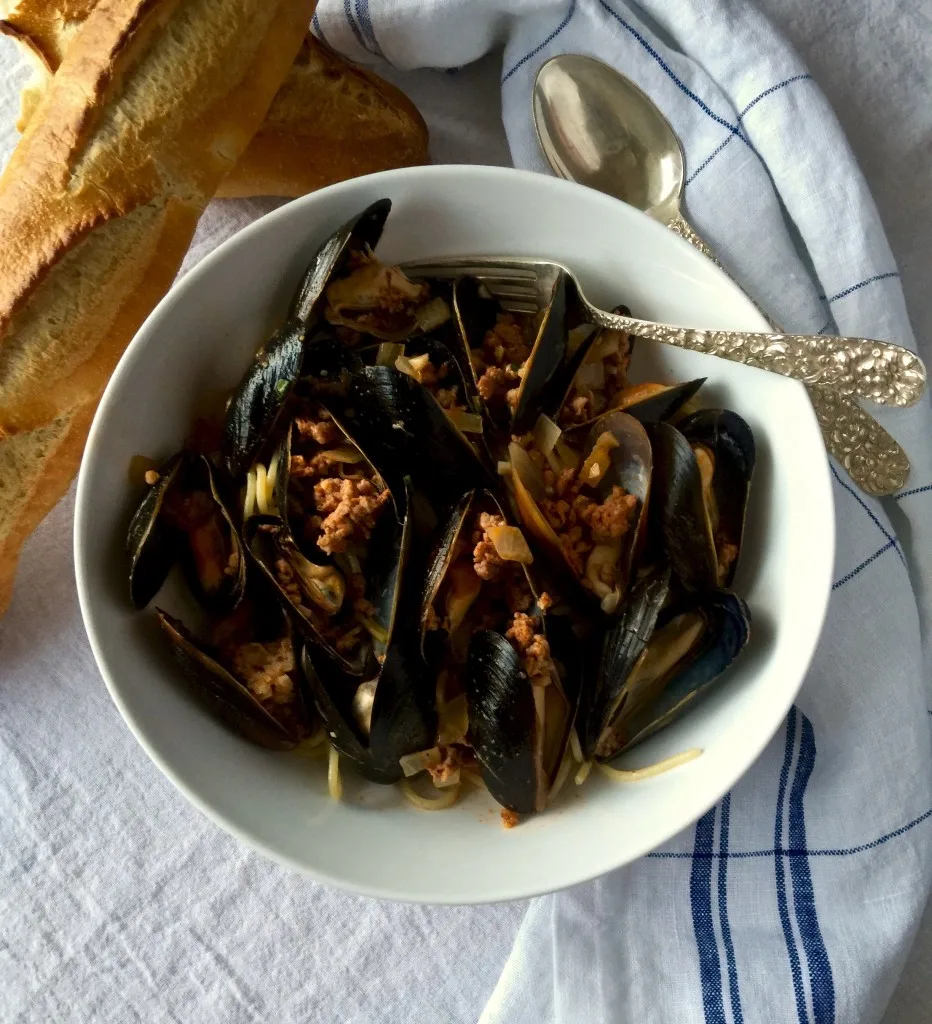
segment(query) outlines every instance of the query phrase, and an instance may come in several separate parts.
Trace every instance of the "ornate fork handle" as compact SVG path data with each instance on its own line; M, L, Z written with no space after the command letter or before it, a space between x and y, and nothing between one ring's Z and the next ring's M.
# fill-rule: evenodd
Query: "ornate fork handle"
M865 339L815 335L807 336L697 329L650 322L590 308L591 320L602 326L626 330L640 337L762 368L803 382L832 388L841 394L869 399L879 404L906 407L915 404L924 392L926 375L925 368L920 358L909 350L893 344Z

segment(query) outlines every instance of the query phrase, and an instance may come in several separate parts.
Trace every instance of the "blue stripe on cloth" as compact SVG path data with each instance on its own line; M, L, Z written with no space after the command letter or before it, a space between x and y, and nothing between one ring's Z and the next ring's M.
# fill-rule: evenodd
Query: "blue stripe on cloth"
M315 10L315 12L312 18L312 25L313 31L317 38L322 41L326 45L330 46L323 32L318 15Z
M787 899L784 861L782 856L775 856L774 861L778 910L787 949L796 1002L797 1013L800 1024L807 1024L807 1012L800 960L790 920ZM774 849L779 849L782 845L785 794L795 743L797 709L793 705L787 718L785 753L779 781L774 832Z
M562 22L541 43L518 60L510 70L504 74L501 81L503 86L524 64L535 56L555 39L569 24L575 13L577 0L570 0L567 12Z
M836 590L846 584L886 552L894 548L894 541L889 541L872 555L867 558L847 574L832 584L832 591Z
M905 557L902 553L897 543L897 538L886 529L879 519L859 494L844 480L835 467L830 462L830 468L835 480L847 493L851 495L867 514L886 539L895 547L902 562L906 565Z
M815 1024L835 1024L835 994L832 970L818 920L808 857L798 857L789 861L793 889L795 916L808 966L814 1020ZM804 714L800 713L801 719L800 751L789 803L789 843L791 847L806 850L806 835L804 802L806 789L814 767L817 752L812 724Z
M808 74L800 74L780 82L768 88L755 97L738 115L738 121L741 122L745 114L764 98L797 81L806 80L811 80L812 76ZM723 140L686 180L685 185L688 186L736 136L731 133Z
M696 823L694 851L696 856L693 862L690 881L690 895L693 924L698 951L701 989L706 1024L725 1024L720 961L713 923L711 890L712 876L712 861L707 855L712 853L716 811L714 807Z
M725 855L730 859L741 859L770 857L776 854L789 858L800 857L840 857L858 854L875 849L907 833L932 817L932 808L906 824L871 841L847 848L802 849L786 848L730 852ZM695 859L698 855L694 852L674 852L658 851L646 855L650 859ZM720 855L714 853L709 855L710 859ZM932 709L928 713L932 715Z
M900 500L904 498L932 491L932 484L931 484L901 492L892 496L896 500Z
M833 323L833 317L827 321L825 325L819 329L816 333L820 336L830 329Z
M620 24L626 31L634 37L637 41L656 62L680 90L700 107L706 115L729 130L734 135L750 146L739 125L733 124L713 111L698 95L691 91L669 66L646 38L627 22L604 0L596 0L607 14Z
M344 0L344 14L349 25L360 47L364 50L368 51L369 49L360 30L353 16L351 5L351 0Z
M895 278L899 278L899 272L895 271L891 271L875 275L856 284L826 299L827 302L832 303L853 293L866 286L879 281Z
M719 852L720 856L718 878L718 898L719 916L725 954L729 988L729 993L733 1024L743 1024L743 1014L740 999L735 955L727 909L727 872L730 819L730 793L725 796L721 804Z
M384 55L376 37L370 15L369 8L369 0L355 0L356 15L361 29L367 41L369 49L376 55L384 59Z

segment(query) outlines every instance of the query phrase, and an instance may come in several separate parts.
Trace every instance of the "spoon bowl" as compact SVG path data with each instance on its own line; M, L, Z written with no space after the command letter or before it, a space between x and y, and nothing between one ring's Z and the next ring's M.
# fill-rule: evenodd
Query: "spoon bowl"
M590 56L566 54L551 58L539 71L533 92L534 118L540 144L549 163L559 175L621 199L665 224L679 217L686 167L679 140L664 115L644 92L610 66Z

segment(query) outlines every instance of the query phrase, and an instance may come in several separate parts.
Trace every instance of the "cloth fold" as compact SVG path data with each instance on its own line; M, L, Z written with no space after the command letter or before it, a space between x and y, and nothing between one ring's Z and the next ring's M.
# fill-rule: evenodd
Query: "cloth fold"
M929 893L932 802L928 628L932 530L932 416L928 402L906 413L872 409L908 450L914 469L909 488L894 501L868 499L834 466L838 542L833 600L818 653L796 706L765 753L722 803L658 852L599 881L525 904L460 909L386 905L317 886L251 854L198 815L149 763L106 696L81 628L70 567L71 498L58 507L26 547L12 607L0 630L0 1020L69 1022L129 1020L223 1022L485 1020L488 1024L638 1022L871 1022L880 1019ZM545 171L530 119L531 85L539 64L558 52L591 53L624 71L659 104L682 140L687 162L686 214L756 301L787 328L877 336L912 345L898 274L864 180L812 74L757 9L742 0L646 0L638 6L618 0L321 0L313 27L328 43L407 88L428 116L436 159L506 161L496 126L499 96L488 75L501 47L500 95L505 132L514 165ZM186 268L274 202L214 203L204 219ZM10 152L18 83L7 40L0 40L1 155Z

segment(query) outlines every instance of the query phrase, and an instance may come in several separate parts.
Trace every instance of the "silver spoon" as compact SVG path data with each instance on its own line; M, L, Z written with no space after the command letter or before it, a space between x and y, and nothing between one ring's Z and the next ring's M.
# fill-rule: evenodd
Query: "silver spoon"
M712 250L684 218L681 207L686 167L680 143L669 122L647 95L615 69L591 57L567 54L554 57L542 66L536 78L533 99L535 125L544 154L556 174L599 190L637 207L674 230L721 267ZM891 494L905 485L911 467L904 451L876 420L851 399L831 393L826 387L807 387L828 448L862 489L873 494ZM843 346L846 339L834 339Z

